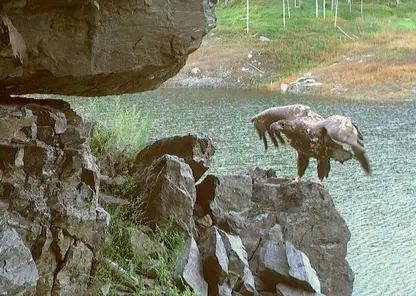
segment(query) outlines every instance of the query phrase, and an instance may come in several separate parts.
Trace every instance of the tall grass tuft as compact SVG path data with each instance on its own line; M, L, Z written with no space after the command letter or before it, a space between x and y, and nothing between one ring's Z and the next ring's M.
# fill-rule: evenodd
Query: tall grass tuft
M130 204L119 207L111 212L111 220L109 230L109 237L111 238L101 252L102 258L107 258L114 262L121 268L127 271L129 275L137 280L137 286L133 287L126 287L120 274L112 272L105 260L101 260L97 267L96 272L92 279L92 286L93 295L103 295L100 291L103 286L109 286L109 295L119 295L115 292L121 287L127 289L135 295L142 295L146 292L146 288L142 284L148 273L149 267L152 271L154 282L150 288L153 295L192 296L198 296L187 288L183 291L177 288L176 284L172 276L175 264L178 258L180 250L184 245L186 241L185 235L174 229L172 221L162 226L158 227L152 232L146 227L136 221L132 221L126 213L130 211L133 205ZM153 249L135 253L132 252L129 232L133 227L148 234L153 243ZM150 257L149 253L154 253Z
M116 154L118 163L121 167L129 165L137 154L146 144L148 138L149 124L147 118L143 117L135 104L127 106L122 104L119 97L105 103L96 99L83 101L86 102L74 110L88 121L93 122L93 128L92 137L90 141L91 152L95 155L100 163L108 154L112 153ZM125 171L125 169L119 167L119 171Z

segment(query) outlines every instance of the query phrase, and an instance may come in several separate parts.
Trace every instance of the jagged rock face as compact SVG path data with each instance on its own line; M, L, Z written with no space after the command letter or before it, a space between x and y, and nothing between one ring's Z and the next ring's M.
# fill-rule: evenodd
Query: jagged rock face
M1 262L0 275L0 295L17 295L23 292L35 293L34 292L36 288L36 283L38 279L38 272L29 249L24 245L18 233L13 229L7 229L7 230L0 232L0 258Z
M188 1L174 0L142 0L138 1L124 0L105 1L91 0L58 1L44 0L27 1L23 0L1 0L0 6L0 94L47 93L93 96L138 92L156 88L163 82L177 73L184 65L188 55L199 47L202 39L215 25L215 16L211 10L214 0L192 0Z
M196 293L202 296L208 296L208 285L204 278L203 273L203 265L201 256L196 242L192 236L186 244L179 255L176 266L175 265L174 278L179 282L179 286L187 285L189 287Z
M351 235L344 221L336 210L329 195L320 185L313 183L292 184L288 181L274 178L270 172L252 171L245 175L225 176L218 176L208 175L205 180L197 186L197 201L212 217L217 226L231 233L238 234L243 243L249 259L250 269L256 279L261 282L262 290L256 288L258 292L287 293L286 285L295 291L300 291L297 295L317 295L321 293L328 295L351 295L354 276L346 260L347 243ZM247 186L247 178L252 181L252 191ZM283 285L278 291L276 287L279 283ZM239 194L241 201L235 203ZM223 213L220 217L217 213Z
M39 278L36 287L36 295L81 295L85 293L91 269L94 252L98 251L104 242L105 234L110 217L98 204L98 169L86 144L86 133L81 118L74 113L65 102L56 100L7 99L0 106L0 201L4 219L0 220L0 230L3 234L10 229L14 229L24 244L30 251L31 258L36 264ZM28 295L34 295L28 290Z
M165 154L174 155L181 158L191 167L195 181L198 181L203 174L207 171L211 164L215 149L212 139L208 136L201 133L196 133L190 134L177 135L157 140L151 143L138 153L135 160L135 170L140 171L148 166L156 159Z
M192 217L194 204L196 199L195 182L190 166L181 159L176 156L168 155L164 155L150 163L152 164L140 173L139 180L139 193L138 198L141 198L144 217L145 217L151 227L155 227L156 224L165 224L171 219L175 226L180 230L192 236L196 233L194 221Z
M197 187L197 203L206 211L212 214L214 220L217 225L221 225L226 230L231 229L235 232L238 232L239 227L244 223L243 221L244 213L251 207L252 185L252 180L250 176L241 174L242 175L221 175L223 176L207 175L206 177Z
M196 197L193 172L187 160L193 157L183 159L176 156L168 155L158 156L169 148L172 153L180 153L180 142L189 143L185 137L160 139L160 145L149 145L144 153L138 157L138 167L144 167L139 178L136 195L142 199L144 213L152 225L164 223L170 216L176 225L191 237L178 260L176 277L194 290L201 290L201 294L206 294L206 285L200 286L195 284L206 281L208 285L208 295L234 296L269 295L279 296L284 295L314 296L335 295L352 295L353 274L345 258L350 234L345 222L336 210L329 195L321 185L310 182L294 184L289 180L276 178L275 172L256 169L233 175L207 175L196 187ZM203 279L200 273L200 258L202 263Z

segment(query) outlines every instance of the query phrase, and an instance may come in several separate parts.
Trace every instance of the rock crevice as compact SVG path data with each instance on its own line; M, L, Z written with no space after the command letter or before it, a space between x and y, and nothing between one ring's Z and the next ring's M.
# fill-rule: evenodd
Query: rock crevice
M303 182L295 185L289 180L277 179L273 170L256 169L237 174L225 175L208 175L199 183L185 181L195 178L195 173L186 162L193 155L191 150L181 153L181 158L171 156L166 154L158 158L140 157L136 158L136 166L145 168L140 178L141 182L137 196L141 196L145 201L154 200L160 209L169 209L169 211L160 210L156 212L149 208L144 209L146 217L153 222L161 223L171 218L176 225L188 225L179 229L196 241L196 245L186 247L185 256L195 256L194 261L202 262L203 278L207 285L197 286L198 279L189 277L185 284L205 295L292 295L351 295L354 276L345 258L350 234L345 222L335 208L329 193L320 185L312 182ZM150 193L149 188L165 188L167 183L163 180L175 180L177 186L186 183L186 192L195 192L191 189L196 186L196 201L184 203L185 200L194 200L183 195L185 191L159 190L154 195ZM162 139L160 143L171 143L170 151L174 152L183 145L176 137ZM179 270L182 277L195 272L195 266L181 263ZM161 149L156 145L151 144L145 150L147 155L159 155ZM160 165L161 159L174 161L169 170ZM193 213L193 223L189 223L189 214ZM195 139L202 137L194 135ZM199 271L198 278L202 277ZM193 178L188 176L193 173ZM152 176L164 176L156 178Z
M30 292L29 287L33 287L31 294L42 295L55 295L82 294L86 292L94 254L103 245L110 216L98 205L98 169L86 143L88 132L81 118L74 113L65 102L56 100L9 99L3 101L0 107L0 201L3 206L1 236L8 238L7 233L13 232L28 251L30 261L33 265L27 265L35 270L36 280L29 285L25 282L15 281L9 288L17 291L21 289ZM10 269L5 269L7 279ZM15 249L16 257L20 250ZM90 177L85 178L86 171Z

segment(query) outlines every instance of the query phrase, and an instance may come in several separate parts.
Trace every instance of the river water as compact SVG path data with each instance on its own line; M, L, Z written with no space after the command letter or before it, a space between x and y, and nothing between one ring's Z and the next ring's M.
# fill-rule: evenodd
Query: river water
M309 105L315 111L324 116L336 114L352 117L364 135L366 151L373 171L372 176L365 176L354 159L344 164L333 163L328 180L324 181L324 185L332 196L336 207L346 221L352 235L348 248L347 259L355 273L354 296L379 295L395 295L416 296L416 100L408 100L391 102L379 101L346 101L289 96L282 96L274 92L250 90L184 89L161 89L156 91L120 96L121 102L127 105L137 104L142 114L150 119L151 124L150 137L159 137L188 132L204 132L211 136L216 144L216 150L211 171L217 173L230 173L242 171L257 166L276 169L278 177L296 177L295 152L288 146L265 152L261 143L258 139L249 118L268 107L298 103ZM316 162L311 162L304 179L316 179ZM70 101L75 105L83 104L83 100ZM101 101L104 107L111 98L105 98Z

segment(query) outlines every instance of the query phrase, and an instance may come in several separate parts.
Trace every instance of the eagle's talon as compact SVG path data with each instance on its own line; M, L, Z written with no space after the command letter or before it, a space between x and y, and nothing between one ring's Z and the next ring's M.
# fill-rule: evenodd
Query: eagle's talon
M295 180L290 181L290 184L300 184L301 182L301 176L300 178L299 176L294 179Z

